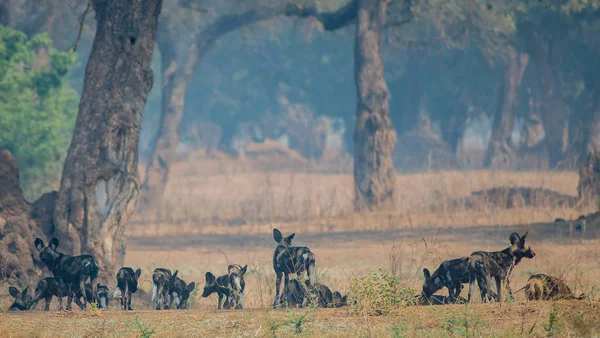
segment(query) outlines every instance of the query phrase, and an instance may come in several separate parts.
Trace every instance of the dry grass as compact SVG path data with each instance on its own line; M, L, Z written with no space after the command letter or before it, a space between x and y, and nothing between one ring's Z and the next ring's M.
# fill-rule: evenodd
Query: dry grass
M116 309L118 301L113 301L109 311L0 314L0 335L10 337L52 336L91 337L95 336L140 337L145 329L155 329L154 335L162 337L243 336L329 336L333 337L430 336L588 336L600 334L600 314L597 301L525 302L523 293L517 293L515 301L498 304L473 304L466 306L416 307L401 308L388 315L375 317L353 314L346 309L332 310L307 309L275 311L268 309L273 299L275 278L272 266L274 243L271 232L275 226L285 233L296 232L295 245L308 245L317 256L318 281L344 293L349 290L352 279L380 268L388 269L406 284L420 291L423 268L435 269L442 260L465 256L476 250L501 250L507 246L510 231L530 231L528 242L537 255L533 260L524 260L515 270L511 280L512 290L518 290L532 273L546 273L564 278L576 294L584 292L595 300L600 278L600 242L594 228L585 237L567 237L552 224L537 226L526 224L552 221L556 218L570 219L594 210L590 208L525 207L506 210L489 205L478 209L454 208L432 211L431 204L468 196L473 192L501 186L542 188L575 196L578 178L575 172L518 172L484 171L423 173L398 176L396 208L391 212L358 215L352 212L353 178L342 169L311 172L312 164L302 163L302 171L287 169L276 172L254 172L251 165L235 166L230 159L199 157L188 162L180 162L173 168L164 207L156 213L138 213L128 229L127 266L142 268L142 291L134 296L134 312L124 314ZM180 278L198 284L188 311L150 311L151 272L157 267L178 268ZM250 266L246 278L246 310L216 312L216 296L200 298L207 270L219 275L232 263ZM7 297L0 298L0 309L5 310L9 304Z

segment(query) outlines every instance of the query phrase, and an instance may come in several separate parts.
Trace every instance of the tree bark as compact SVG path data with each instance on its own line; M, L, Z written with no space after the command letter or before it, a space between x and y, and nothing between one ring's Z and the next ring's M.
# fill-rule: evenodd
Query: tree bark
M355 78L357 89L357 117L354 138L355 142L354 161L355 205L355 211L370 211L392 205L394 199L395 173L391 157L396 141L396 135L389 116L388 89L385 81L383 65L381 54L382 40L382 30L384 26L386 9L389 0L358 0L358 21L356 30L355 51Z
M197 37L195 43L190 46L182 66L174 65L175 71L169 70L168 78L163 80L161 123L155 140L150 162L146 170L140 208L145 209L154 206L162 201L168 180L169 169L175 161L177 148L179 144L179 130L184 110L185 94L194 73L202 59L212 48L219 39L228 33L248 25L274 17L284 12L284 8L281 4L277 6L248 11L240 14L226 15L220 17L205 28ZM159 42L159 47L163 46L163 42Z
M97 28L84 79L84 85L73 137L65 162L59 194L54 213L54 236L59 237L61 251L75 255L85 253L95 256L103 273L110 277L124 261L127 222L135 208L140 190L138 167L138 144L142 115L148 94L153 84L151 65L156 36L158 20L163 0L92 0Z
M569 109L562 97L562 80L560 74L560 58L564 49L564 37L555 37L546 50L543 42L539 36L534 34L530 44L531 52L537 70L541 97L541 112L545 133L545 142L548 148L549 166L553 169L558 167L565 158L568 145L569 117Z
M498 106L492 129L492 133L485 158L484 165L489 168L508 169L514 166L516 159L516 150L512 144L512 135L514 127L514 122L517 110L519 89L530 57L524 53L517 53L514 47L508 46L508 58L504 73L503 83L502 83L499 96Z
M600 153L600 80L595 84L590 96L590 100L588 106L584 108L588 111L584 114L586 115L583 119L583 131L584 147L579 155L581 159L586 158L587 154L594 153Z
M413 130L417 127L418 116L420 112L420 104L422 92L423 92L422 85L421 62L419 56L419 52L414 50L408 50L409 58L407 66L407 77L405 82L408 83L408 89L403 96L403 100L400 125L396 127L401 135L409 132Z

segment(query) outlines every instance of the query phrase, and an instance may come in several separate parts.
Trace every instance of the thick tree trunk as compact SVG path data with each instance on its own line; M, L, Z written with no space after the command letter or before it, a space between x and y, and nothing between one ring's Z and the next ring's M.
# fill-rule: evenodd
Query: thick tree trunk
M355 51L355 77L357 89L357 117L354 137L355 143L354 159L355 207L356 211L373 210L392 205L394 199L395 175L391 156L396 142L396 135L389 116L388 91L384 76L383 64L381 55L382 39L382 31L385 21L386 8L389 0L358 0L358 20L356 32Z
M580 168L579 173L578 196L580 202L584 204L591 203L598 205L600 194L600 153L592 150L588 155L585 163Z
M590 99L588 104L585 108L586 112L582 122L583 122L583 135L584 147L579 155L583 160L590 153L600 153L600 80L594 87L590 95Z
M560 74L560 58L564 50L563 37L557 37L549 45L547 51L542 40L538 35L534 35L530 44L531 52L537 70L540 90L541 94L541 112L545 133L545 139L548 150L549 164L551 169L557 168L565 158L568 145L569 117L569 109L562 97L562 80Z
M60 250L72 254L93 254L98 261L102 272L109 276L114 275L117 267L122 266L125 248L126 225L136 205L140 191L138 168L138 143L142 115L148 94L153 84L151 65L156 36L158 20L162 5L162 0L92 0L97 28L91 53L87 64L82 95L74 133L64 166L60 189L54 215L55 226L54 235L61 240Z
M518 102L518 93L529 58L527 54L523 53L519 53L511 46L508 47L508 58L500 91L498 106L492 129L492 133L484 163L487 168L491 167L501 169L508 169L514 166L516 158L516 150L512 145L511 139L514 127L514 123Z
M177 70L168 74L168 79L163 79L162 103L161 122L149 164L147 168L143 184L142 201L140 207L144 209L156 205L162 201L168 180L169 169L175 161L177 148L179 144L179 129L183 115L185 94L194 73L205 54L209 51L221 37L242 27L271 18L284 12L282 4L272 7L249 11L241 14L225 15L219 18L205 28L198 36L195 43L189 47L185 60L181 66L169 64L166 68L173 67ZM159 48L164 44L159 40ZM227 134L222 136L227 139Z

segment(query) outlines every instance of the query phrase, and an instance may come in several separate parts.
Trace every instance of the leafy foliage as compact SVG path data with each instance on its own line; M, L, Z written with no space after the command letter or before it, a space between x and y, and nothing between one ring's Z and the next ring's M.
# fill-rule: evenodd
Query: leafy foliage
M0 111L2 115L0 122L0 148L10 150L16 158L21 170L21 182L27 198L31 200L48 190L57 187L61 173L62 165L71 136L77 109L78 98L76 92L65 83L74 58L72 54L60 52L50 47L51 41L47 35L42 34L29 39L23 33L7 27L0 26Z
M351 282L350 292L351 296L349 303L352 304L352 311L359 314L374 315L383 315L388 314L395 309L415 304L415 298L416 290L409 286L402 283L398 276L391 275L386 269L378 269L380 270L371 272L366 275L358 277L354 277Z

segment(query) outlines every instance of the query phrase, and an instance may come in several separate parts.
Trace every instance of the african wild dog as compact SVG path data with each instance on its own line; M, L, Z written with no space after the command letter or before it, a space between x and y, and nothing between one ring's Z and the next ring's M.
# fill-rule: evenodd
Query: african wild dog
M244 277L247 270L247 264L243 267L237 264L233 264L228 266L228 274L230 291L229 300L229 306L238 309L243 309L244 303L244 296L245 282Z
M452 299L448 296L437 295L433 295L426 297L423 293L416 298L416 305L426 306L431 305L436 305L459 304L466 304L468 300L463 297L458 296L458 297Z
M273 305L275 307L280 300L280 287L282 276L285 275L284 290L284 294L287 293L287 288L290 279L288 275L296 273L301 278L305 270L307 272L311 286L314 285L316 276L315 267L316 263L315 256L308 247L291 247L293 238L296 237L294 233L289 236L284 238L282 234L278 229L273 229L273 235L274 239L278 244L274 252L273 265L276 275L276 293Z
M139 268L134 272L133 268L127 267L122 267L118 272L116 277L117 279L117 287L121 292L121 310L132 310L131 305L131 298L132 294L136 292L138 288L138 280L141 274L141 270Z
M524 258L531 258L535 257L535 253L525 243L528 231L521 237L514 231L509 237L511 246L501 251L491 252L478 251L471 254L469 258L469 290L468 301L471 301L475 280L481 281L480 290L482 302L485 302L487 298L495 298L499 303L502 299L501 283L504 279L510 297L512 296L509 279L513 269ZM497 292L491 291L491 283L492 277L495 279Z
M83 310L84 306L81 299L87 296L87 303L93 303L92 295L93 291L91 284L87 283L85 284L86 296L85 296L81 289L71 290L68 285L61 280L53 277L48 277L40 280L37 285L30 305L30 309L35 308L40 300L44 298L45 302L44 311L49 311L51 301L53 297L57 297L58 306L57 310L60 311L63 309L62 304L63 297L68 296L68 293L73 292L75 297L74 299L79 308ZM98 308L105 309L108 305L108 287L98 284L97 285L97 292L96 299L98 302Z
M230 299L231 289L229 286L230 281L229 274L220 276L218 278L212 273L208 271L205 275L206 283L203 292L202 297L206 298L207 297L216 292L218 296L218 310L222 309L222 303L223 297L225 297L225 301L223 305L224 309L230 309Z
M580 300L585 298L585 294L581 294L580 296L575 296L564 280L556 277L544 274L536 274L530 276L525 286L521 289L516 292L518 292L524 289L527 300L543 300L576 299Z
M32 298L29 296L28 291L29 287L27 287L21 292L16 288L11 286L9 289L9 293L14 299L13 304L9 307L8 311L15 311L17 310L24 311L29 309L31 304Z
M172 302L172 298L171 291L173 282L172 281L172 275L171 271L163 268L158 268L154 270L152 278L153 280L153 287L152 302L157 310L164 309L169 309L169 306ZM166 298L169 297L169 300Z
M178 271L175 272L172 277L172 283L170 292L171 296L171 302L170 306L172 307L173 300L177 309L187 309L187 302L191 293L195 287L195 283L193 282L186 284L183 280L178 277Z
M313 285L310 284L308 280L305 280L305 284L306 286L313 296L311 300L316 301L316 306L323 308L330 308L334 307L334 299L333 294L330 288L325 285L320 283L316 283Z
M98 307L101 309L108 309L110 297L110 291L108 287L104 285L102 285L98 283L97 286L96 301L97 299ZM87 289L87 285L86 283L86 287Z
M343 297L339 291L335 291L333 294L333 307L336 308L340 308L345 306L348 305L347 298L349 296L345 295Z
M64 254L56 251L59 244L58 239L54 238L50 241L48 246L46 247L41 239L36 238L34 244L39 253L40 260L44 263L46 267L52 271L54 277L60 279L69 286L71 290L81 289L83 293L83 309L85 309L88 299L87 293L85 290L85 282L89 277L92 287L92 302L96 294L96 281L98 274L98 265L94 258L90 255L70 256ZM72 299L75 292L69 292L67 295L67 304L66 309L71 310Z
M277 308L281 307L292 308L303 308L307 306L311 303L310 298L311 297L309 288L310 284L302 282L295 278L293 278L288 281L288 287L284 289L284 293L280 302L277 302L275 306Z
M463 257L461 258L443 261L438 268L432 275L427 268L422 269L424 273L423 292L425 297L429 298L436 292L446 286L448 290L450 300L458 298L463 288L463 283L469 283L469 257Z

